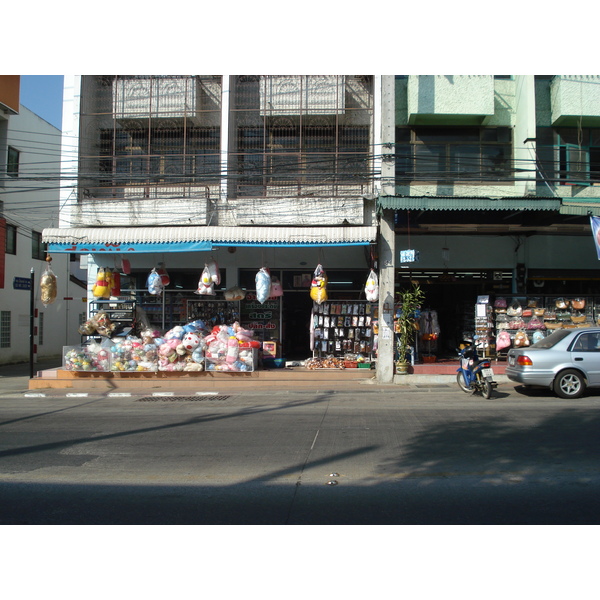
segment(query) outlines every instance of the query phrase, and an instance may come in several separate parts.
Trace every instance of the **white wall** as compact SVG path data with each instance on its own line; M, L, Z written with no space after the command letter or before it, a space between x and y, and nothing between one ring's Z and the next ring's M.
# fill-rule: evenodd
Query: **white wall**
M39 335L34 338L37 348L37 358L59 356L62 351L62 346L77 343L80 337L77 331L79 312L85 312L85 305L81 300L85 295L85 291L70 282L70 264L68 255L53 255L52 268L57 277L58 288L57 301L45 308L40 301L39 281L46 266L45 260L32 259L32 230L41 233L45 227L59 227L59 185L61 132L25 107L21 105L19 115L13 115L9 118L7 144L20 150L19 163L19 177L6 179L3 197L5 217L8 223L17 226L17 255L6 255L4 289L0 289L0 310L11 312L11 347L0 349L0 364L29 360L30 294L29 290L15 289L14 284L15 277L29 279L33 268L34 279L35 308L44 313L44 327L42 340ZM34 323L39 328L39 318ZM65 300L72 297L77 300Z

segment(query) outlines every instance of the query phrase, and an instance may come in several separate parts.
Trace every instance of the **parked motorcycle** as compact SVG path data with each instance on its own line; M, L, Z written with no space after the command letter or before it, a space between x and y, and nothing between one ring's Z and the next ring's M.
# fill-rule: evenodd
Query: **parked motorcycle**
M483 397L487 399L491 398L493 390L497 387L497 382L493 380L494 375L490 359L480 359L477 353L476 347L469 342L465 342L465 347L459 350L460 366L457 370L457 382L459 386L464 392L473 394L480 393Z

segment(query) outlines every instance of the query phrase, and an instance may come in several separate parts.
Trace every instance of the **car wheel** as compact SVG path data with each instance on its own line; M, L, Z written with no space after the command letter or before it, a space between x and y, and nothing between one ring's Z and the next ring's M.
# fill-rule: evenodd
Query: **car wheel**
M572 399L579 398L584 393L586 385L583 375L575 370L568 369L559 373L555 379L554 384L554 390L557 395L563 398Z

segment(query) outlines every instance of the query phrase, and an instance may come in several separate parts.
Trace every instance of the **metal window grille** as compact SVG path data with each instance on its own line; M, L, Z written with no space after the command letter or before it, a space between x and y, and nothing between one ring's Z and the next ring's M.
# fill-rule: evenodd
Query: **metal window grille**
M39 313L38 328L38 343L39 345L43 345L44 341L44 313L40 311Z
M0 348L7 348L11 347L11 311L0 311Z
M230 189L239 196L272 196L296 194L331 195L366 192L370 187L373 121L373 79L368 76L238 76L233 85L230 120L234 131L229 159Z
M82 135L80 155L80 188L82 195L94 197L156 197L194 195L206 195L206 186L218 184L220 177L221 76L87 76L83 78L81 118Z

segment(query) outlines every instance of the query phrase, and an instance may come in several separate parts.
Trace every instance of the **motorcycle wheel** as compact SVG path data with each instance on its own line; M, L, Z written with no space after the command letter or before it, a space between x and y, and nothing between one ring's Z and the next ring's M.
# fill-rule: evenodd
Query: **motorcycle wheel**
M457 383L460 388L460 389L466 393L471 393L472 389L468 386L466 385L463 374L464 373L461 372L457 373Z
M478 384L481 391L482 395L485 399L491 399L493 389L491 383L480 374L479 372L478 377Z

